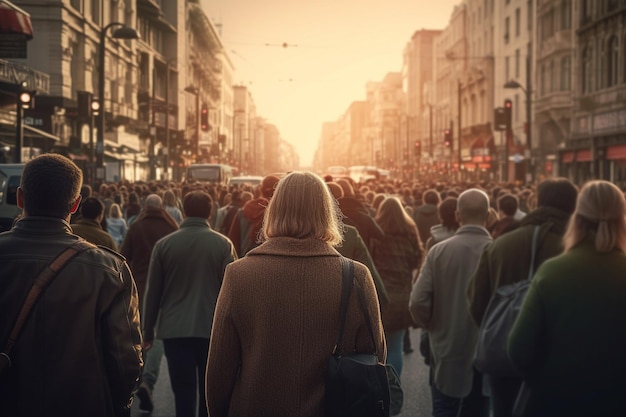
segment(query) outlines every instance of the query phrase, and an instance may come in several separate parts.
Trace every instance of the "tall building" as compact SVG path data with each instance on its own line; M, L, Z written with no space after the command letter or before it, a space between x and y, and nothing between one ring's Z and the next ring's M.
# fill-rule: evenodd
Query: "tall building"
M622 187L626 186L626 85L626 56L624 22L626 18L626 5L625 1L609 0L581 0L573 3L576 52L574 59L574 75L573 79L574 103L571 134L560 153L561 173L579 183L596 178L607 179Z
M536 144L534 152L538 162L536 168L540 176L549 176L554 175L561 170L562 174L566 171L558 159L558 150L564 147L571 135L572 114L574 107L574 86L573 82L576 34L574 28L574 2L559 0L545 0L537 2L536 19L534 34L537 40L535 51L535 74L531 88L534 105L533 113L535 140Z

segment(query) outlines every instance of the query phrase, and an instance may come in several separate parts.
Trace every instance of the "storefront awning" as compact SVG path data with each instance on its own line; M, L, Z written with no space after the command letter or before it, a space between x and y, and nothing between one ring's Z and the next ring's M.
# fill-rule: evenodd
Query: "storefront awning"
M33 39L33 30L30 15L25 11L16 6L10 2L5 0L0 0L0 34L12 34L25 35L27 39Z

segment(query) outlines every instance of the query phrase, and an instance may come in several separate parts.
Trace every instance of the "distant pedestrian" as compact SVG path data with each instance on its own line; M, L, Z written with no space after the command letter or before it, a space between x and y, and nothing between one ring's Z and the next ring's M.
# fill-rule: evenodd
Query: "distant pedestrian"
M527 388L527 401L523 416L532 417L552 417L556 416L579 417L587 416L602 417L626 416L626 404L623 395L626 389L624 348L626 344L626 233L624 193L609 181L591 181L583 186L578 197L577 204L564 237L564 253L546 261L537 270L509 339L508 349L510 358L523 377Z
M157 241L179 229L178 225L175 221L162 207L162 200L157 194L149 194L144 203L144 209L128 229L119 252L126 258L134 275L139 295L140 306L143 306L143 302L148 276L149 267L152 250ZM145 357L145 363L142 375L142 379L137 394L140 401L140 409L147 411L153 411L152 391L158 378L163 354L163 346L161 340L156 340Z
M279 180L276 176L271 175L265 177L260 184L260 197L252 199L244 204L232 221L228 236L235 246L239 257L245 256L247 252L260 244L260 235L266 208L273 195L276 186Z
M181 211L178 206L178 201L175 193L171 190L166 190L163 195L163 207L167 212L175 220L178 225L183 222L183 215Z
M467 308L466 293L467 285L483 250L493 240L485 227L489 206L489 198L483 191L476 189L469 189L460 194L457 205L457 214L460 226L455 235L433 246L429 251L411 295L410 310L416 323L428 331L430 344L432 381L431 385L433 417L482 417L488 415L488 399L482 395L482 376L473 366L473 359L479 328L474 324Z
M438 213L438 205L442 202L439 193L434 189L429 189L423 193L423 204L416 207L414 211L413 218L418 230L421 242L427 242L431 235L430 228L441 223Z
M108 417L129 417L132 397L142 365L137 291L130 270L122 257L108 249L94 248L80 253L68 262L36 301L10 354L12 365L0 381L0 415L8 417L73 416ZM82 181L82 172L72 161L58 154L44 154L31 160L25 165L17 195L17 203L24 215L11 231L0 234L0 350L5 348L9 334L35 278L54 258L79 240L69 225L70 214L78 207L80 200L79 191Z
M113 236L102 228L101 223L104 216L105 205L100 200L94 197L89 197L80 205L81 216L76 222L71 225L73 232L90 242L96 245L100 245L116 251L118 249L118 245Z
M384 239L372 239L372 256L375 265L382 278L389 299L388 303L382 306L382 317L388 349L388 361L401 376L403 363L403 344L406 329L414 324L409 311L409 303L413 279L419 268L423 250L415 223L407 213L397 197L389 197L381 203L375 220L384 232Z
M114 239L118 246L120 247L126 234L128 228L120 207L117 203L113 203L109 210L107 221L107 230Z
M307 172L292 172L280 181L266 211L262 232L263 243L227 267L215 313L206 374L207 405L210 417L295 416L322 416L324 400L324 371L335 346L338 328L342 280L340 254L332 247L341 241L340 212L321 177ZM371 337L356 294L352 294L349 303L343 341L350 351L376 353L382 362L387 357L376 292L370 273L364 265L354 262L354 292L360 287L368 309L375 341Z
M187 194L184 199L185 218L179 230L168 235L156 243L152 252L148 281L142 315L145 348L151 348L155 338L162 340L167 360L171 384L175 397L176 415L180 417L187 416L195 417L199 405L199 416L207 416L204 378L214 311L226 266L237 258L232 244L226 237L212 230L208 221L213 203L206 192L194 191Z

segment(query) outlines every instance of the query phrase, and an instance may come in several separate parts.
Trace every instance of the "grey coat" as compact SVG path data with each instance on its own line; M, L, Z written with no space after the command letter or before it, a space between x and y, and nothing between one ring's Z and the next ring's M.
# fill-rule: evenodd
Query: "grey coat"
M434 382L439 390L449 396L457 398L465 397L470 393L472 386L474 348L477 340L478 328L473 321L469 312L466 296L467 285L483 250L493 240L484 227L476 225L460 226L455 235L433 246L428 253L411 294L410 307L411 314L419 326L428 330L430 338L430 346L433 358Z

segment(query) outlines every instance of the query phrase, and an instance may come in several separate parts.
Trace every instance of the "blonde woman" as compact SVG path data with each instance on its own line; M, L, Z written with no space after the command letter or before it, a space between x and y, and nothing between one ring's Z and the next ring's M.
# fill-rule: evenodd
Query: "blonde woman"
M323 416L324 388L324 371L334 347L338 330L342 272L340 254L332 247L342 241L340 212L324 181L317 175L307 172L293 172L280 180L266 210L261 235L265 242L248 252L246 256L227 266L214 317L206 376L206 393L209 416L214 417L237 416ZM354 283L362 288L371 317L376 346L372 346L372 342L356 296L350 298L343 343L360 352L376 352L382 361L387 356L376 291L369 270L362 264L355 262Z
M113 203L109 209L107 220L107 230L109 234L113 237L116 242L119 248L126 234L127 230L127 224L123 216L122 211L120 207L117 203Z
M404 209L400 199L394 196L386 198L380 205L375 220L384 232L384 239L373 239L371 255L375 265L381 277L388 295L389 302L382 306L382 320L384 325L389 354L388 360L400 376L403 363L403 341L406 330L413 324L409 310L409 303L412 286L413 276L421 262L422 250L417 228L413 220Z
M509 339L509 355L525 380L528 397L524 416L540 417L545 416L626 416L626 403L623 398L626 387L626 358L623 351L626 346L626 227L625 216L626 204L623 192L609 181L593 181L584 185L579 194L575 211L570 220L564 239L564 253L543 263L537 271Z
M163 207L170 215L176 222L179 226L183 220L183 215L181 211L178 207L178 200L174 191L169 189L164 192L163 197Z

